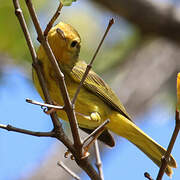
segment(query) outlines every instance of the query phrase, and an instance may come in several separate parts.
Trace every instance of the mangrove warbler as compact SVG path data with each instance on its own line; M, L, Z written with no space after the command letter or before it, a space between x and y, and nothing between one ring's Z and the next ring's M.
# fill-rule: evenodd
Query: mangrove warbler
M116 95L112 90L95 72L91 70L88 75L78 96L75 105L75 110L77 117L79 126L87 132L90 132L105 121L105 120L110 119L110 123L106 125L106 129L99 138L110 146L114 146L114 142L112 137L108 131L109 130L127 139L135 145L149 157L153 162L159 166L161 165L161 159L166 150L158 144L133 123L130 117ZM53 52L61 69L64 74L66 85L71 99L72 99L76 91L87 66L85 62L79 60L80 44L81 40L79 35L75 29L69 25L61 22L51 29L48 35L48 41ZM63 100L58 87L57 78L54 70L42 46L40 46L37 53L39 61L41 62L44 76L51 97L53 101L60 105L63 105ZM166 170L166 174L170 176L172 175L172 167L176 169L177 165L176 162L171 155ZM44 99L43 95L35 70L33 70L33 79L36 87L42 98ZM57 113L60 118L64 120L68 120L65 111L58 111Z

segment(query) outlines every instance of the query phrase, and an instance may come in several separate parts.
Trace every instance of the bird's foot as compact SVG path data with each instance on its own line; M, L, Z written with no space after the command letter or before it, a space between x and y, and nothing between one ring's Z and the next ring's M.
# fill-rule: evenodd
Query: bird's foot
M100 114L97 112L92 112L90 115L91 120L98 122L102 121L101 120Z

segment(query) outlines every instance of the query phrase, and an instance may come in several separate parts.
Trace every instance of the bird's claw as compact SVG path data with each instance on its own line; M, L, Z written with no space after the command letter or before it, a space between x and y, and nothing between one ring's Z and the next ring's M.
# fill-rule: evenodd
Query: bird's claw
M98 122L102 121L101 120L100 114L97 112L92 112L90 115L91 120Z

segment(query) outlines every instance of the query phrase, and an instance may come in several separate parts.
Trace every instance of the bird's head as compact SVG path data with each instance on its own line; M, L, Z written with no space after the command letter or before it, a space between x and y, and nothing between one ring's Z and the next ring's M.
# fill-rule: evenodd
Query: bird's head
M77 62L80 50L80 44L81 40L79 35L77 31L70 25L62 22L60 22L49 31L48 36L48 41L51 48L59 64L63 66L67 66L71 67Z

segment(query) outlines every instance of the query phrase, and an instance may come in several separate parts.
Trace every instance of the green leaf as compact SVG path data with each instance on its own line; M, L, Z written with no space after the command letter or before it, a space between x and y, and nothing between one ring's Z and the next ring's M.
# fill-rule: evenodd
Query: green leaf
M74 2L77 0L60 0L63 5L65 6L69 6Z

